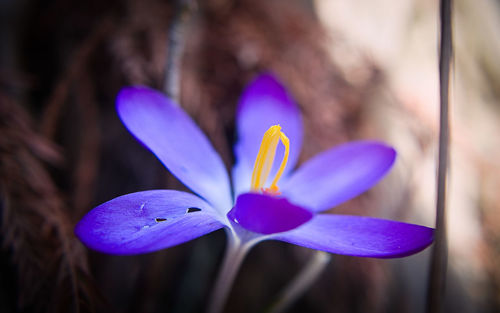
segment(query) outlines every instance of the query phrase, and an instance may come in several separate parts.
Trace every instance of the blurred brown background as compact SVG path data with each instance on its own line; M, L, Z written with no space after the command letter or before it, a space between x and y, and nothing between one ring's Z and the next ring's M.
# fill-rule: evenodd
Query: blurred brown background
M139 84L162 88L167 51L167 33L175 12L174 1L136 0L122 1L0 0L0 199L2 246L0 257L0 312L202 312L223 253L225 237L221 231L173 248L146 255L125 257L109 256L86 250L73 235L74 224L91 208L114 197L134 191L161 188L184 189L147 150L137 143L121 124L114 110L114 96L123 85ZM233 161L231 146L235 139L234 113L239 94L246 83L260 71L273 71L286 85L297 100L305 118L305 136L301 161L338 143L356 139L381 139L396 147L400 155L395 168L385 180L369 192L337 208L334 212L367 215L433 226L434 220L438 111L437 53L438 49L437 1L258 0L199 0L185 27L181 75L181 105L208 135L229 169ZM474 1L456 0L453 13L455 50L451 111L452 137L449 194L449 270L445 312L498 312L500 308L500 263L499 152L500 35L500 8L497 0ZM424 312L429 250L397 261L336 256L312 288L288 312ZM253 249L243 266L227 305L226 312L263 312L313 252L306 249L276 242L265 242Z

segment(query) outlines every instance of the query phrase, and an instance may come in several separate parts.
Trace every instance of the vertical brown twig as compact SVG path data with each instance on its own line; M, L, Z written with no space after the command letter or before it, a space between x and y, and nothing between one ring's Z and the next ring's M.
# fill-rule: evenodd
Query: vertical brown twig
M439 152L438 161L437 195L436 212L436 223L435 240L432 252L428 285L427 306L427 313L442 312L443 308L448 255L447 244L446 213L446 186L449 152L449 118L448 114L449 92L449 83L452 54L452 18L451 14L452 0L440 0L440 31L441 35L440 42L439 68L440 100Z

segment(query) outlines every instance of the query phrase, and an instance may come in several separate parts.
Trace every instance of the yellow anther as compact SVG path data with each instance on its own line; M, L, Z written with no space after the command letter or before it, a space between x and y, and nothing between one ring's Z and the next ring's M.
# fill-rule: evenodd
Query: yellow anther
M273 125L264 134L258 154L256 158L252 175L251 189L255 191L260 190L274 194L279 194L279 190L277 184L285 168L289 154L289 140L281 130L280 125ZM285 148L285 152L280 166L269 188L263 188L264 185L268 177L274 162L276 151L279 141L281 141Z

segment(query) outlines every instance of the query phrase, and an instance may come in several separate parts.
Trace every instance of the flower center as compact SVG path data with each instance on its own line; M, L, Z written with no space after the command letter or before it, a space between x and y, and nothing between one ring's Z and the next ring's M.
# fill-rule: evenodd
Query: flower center
M277 184L283 172L288 160L289 152L289 139L281 130L281 126L277 125L273 125L264 134L258 154L256 158L252 175L251 188L254 191L259 191L276 195L280 194ZM269 188L263 188L264 185L270 173L274 160L279 141L281 141L285 148L285 152L280 166Z

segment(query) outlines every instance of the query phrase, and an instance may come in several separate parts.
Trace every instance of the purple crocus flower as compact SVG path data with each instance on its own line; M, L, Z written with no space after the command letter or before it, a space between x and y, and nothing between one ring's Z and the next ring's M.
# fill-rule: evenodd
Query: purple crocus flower
M433 229L417 225L374 218L320 213L364 192L378 182L392 167L396 154L393 148L377 141L360 141L344 144L321 153L294 170L302 143L302 122L299 109L284 87L272 75L264 74L255 79L244 91L237 109L237 121L238 141L234 150L236 162L232 170L232 185L222 160L203 133L185 112L170 99L157 91L144 87L125 87L117 97L117 110L121 119L130 132L156 155L172 174L192 190L194 194L173 190L150 190L120 196L93 209L76 226L75 233L88 248L111 254L135 254L151 252L182 243L224 227L232 244L250 246L262 240L279 240L314 249L345 255L382 258L401 257L415 253L427 247L433 241Z

